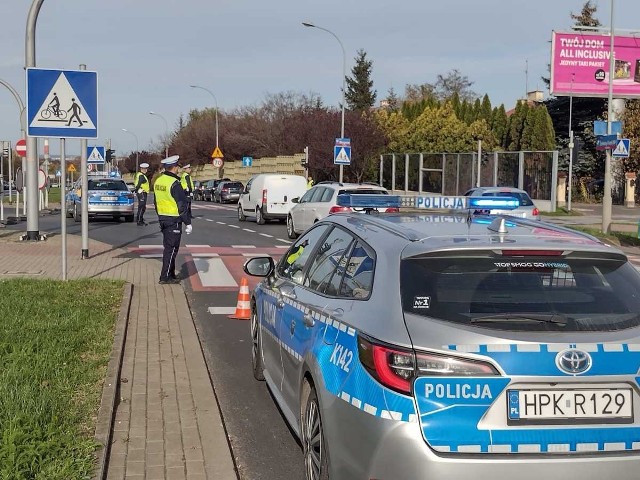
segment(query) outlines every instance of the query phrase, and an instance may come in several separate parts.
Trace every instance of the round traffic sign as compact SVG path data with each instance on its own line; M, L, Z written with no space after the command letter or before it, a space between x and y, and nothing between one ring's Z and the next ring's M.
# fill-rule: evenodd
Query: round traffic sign
M45 188L47 180L47 176L44 170L40 169L38 171L38 188L41 189Z
M26 145L26 141L25 139L21 139L16 142L16 150L17 154L23 157L26 156L26 150L27 152Z
M212 162L213 166L217 168L219 168L223 166L223 159L221 158L214 158Z

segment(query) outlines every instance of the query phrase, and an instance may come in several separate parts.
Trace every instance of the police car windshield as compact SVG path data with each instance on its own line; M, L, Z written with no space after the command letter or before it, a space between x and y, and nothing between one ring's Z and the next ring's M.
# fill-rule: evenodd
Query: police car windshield
M112 180L89 180L88 185L88 190L96 190L103 191L107 190L112 191L128 191L128 187L124 181Z
M461 324L471 324L478 327L519 331L615 331L640 325L640 278L629 263L616 259L598 257L590 258L577 258L545 256L517 257L499 256L489 252L463 256L450 256L411 258L403 260L401 266L401 295L405 313Z

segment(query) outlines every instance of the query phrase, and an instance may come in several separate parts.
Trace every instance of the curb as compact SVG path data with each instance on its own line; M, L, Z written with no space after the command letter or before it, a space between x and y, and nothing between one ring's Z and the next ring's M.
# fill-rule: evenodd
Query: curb
M117 395L119 391L119 378L121 370L133 291L133 284L127 283L124 288L121 305L114 331L114 339L112 351L108 364L105 378L100 406L98 412L94 437L99 446L96 452L97 465L92 480L103 480L106 474L108 457L110 449L114 416L117 404Z

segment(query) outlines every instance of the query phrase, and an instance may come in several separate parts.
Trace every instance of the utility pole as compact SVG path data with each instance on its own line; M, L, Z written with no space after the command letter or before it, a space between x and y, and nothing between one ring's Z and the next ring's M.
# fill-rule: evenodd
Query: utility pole
M607 148L606 153L604 183L603 207L602 220L602 233L609 233L610 228L612 211L611 180L611 150ZM610 47L609 70L608 99L607 132L610 136L612 131L613 109L613 92L614 68L614 10L615 0L611 0L610 29Z
M83 137L80 141L81 159L80 171L81 181L81 206L82 210L81 221L81 234L82 240L81 255L81 259L85 259L89 258L88 233L88 176L87 139ZM79 64L79 70L86 70L86 64Z

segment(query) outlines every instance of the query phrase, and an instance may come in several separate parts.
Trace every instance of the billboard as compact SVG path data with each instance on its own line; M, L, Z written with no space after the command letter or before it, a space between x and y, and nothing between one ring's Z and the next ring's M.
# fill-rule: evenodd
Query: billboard
M609 88L610 35L604 34L575 32L567 33L553 32L552 43L551 74L550 94L559 96L607 97ZM614 61L613 96L620 98L640 98L640 37L615 35L614 40Z

